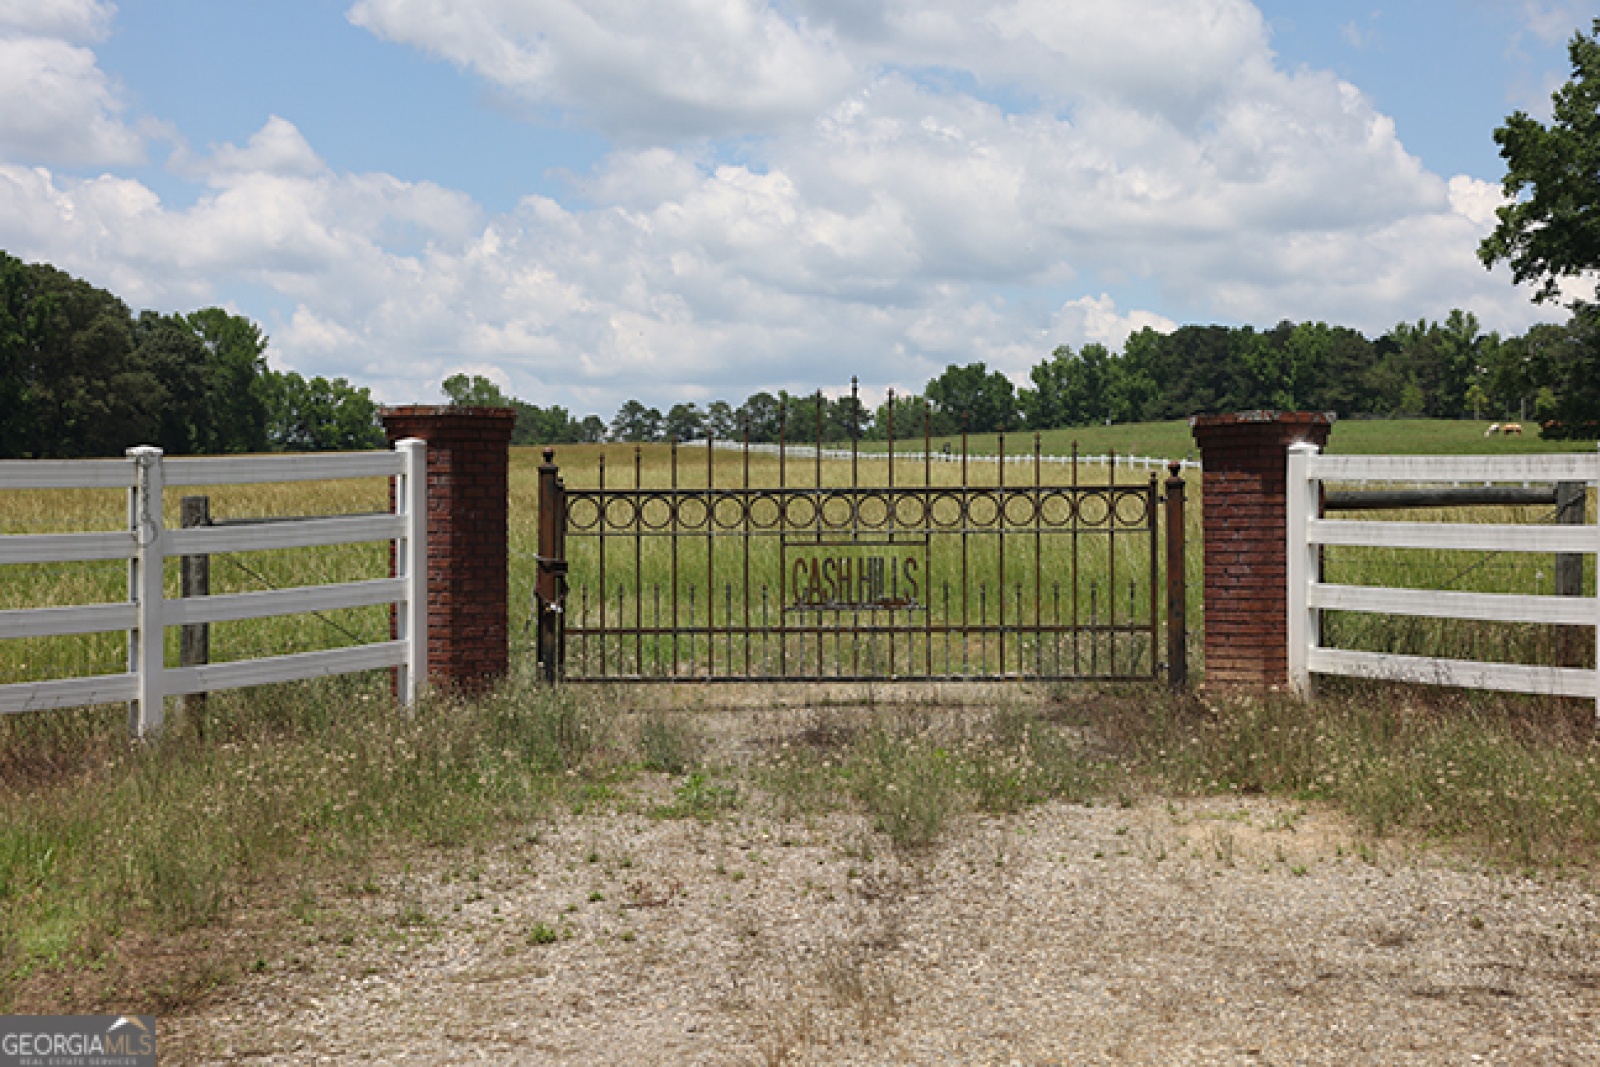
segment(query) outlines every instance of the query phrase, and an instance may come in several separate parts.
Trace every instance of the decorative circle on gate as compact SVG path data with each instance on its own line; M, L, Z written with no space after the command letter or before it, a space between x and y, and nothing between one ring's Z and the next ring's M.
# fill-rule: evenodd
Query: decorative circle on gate
M600 519L600 506L596 498L584 496L568 496L566 523L569 530L587 530L596 527Z
M628 497L617 497L609 501L605 506L605 521L607 526L612 529L628 529L633 527L638 517L638 507L634 500Z
M684 497L677 500L677 517L680 527L686 529L699 529L705 525L708 517L708 509L706 503L702 498L692 497Z
M969 497L967 505L967 516L970 527L988 527L998 525L1001 505L997 494L990 492L978 492Z
M1003 511L1006 523L1012 526L1028 526L1033 524L1037 508L1033 495L1027 492L1020 492L1007 495L1003 505Z
M812 528L817 523L817 504L810 496L791 496L784 501L784 509L786 526L791 529L803 530Z
M1068 493L1057 491L1046 494L1040 504L1040 520L1042 525L1049 527L1062 527L1070 524L1075 510L1072 498Z
M963 508L960 496L955 493L941 493L931 499L929 510L929 524L935 527L952 528L960 526L963 518Z
M857 503L857 516L860 526L870 529L881 529L887 525L890 514L890 501L883 495L863 496Z
M1115 504L1115 519L1120 525L1133 527L1142 526L1146 523L1148 515L1148 498L1144 491L1120 494Z
M762 494L751 501L749 508L749 524L754 529L774 529L779 523L783 514L783 508L777 497L769 494Z
M668 499L663 495L652 494L644 498L640 506L640 524L645 528L655 530L666 529L674 520L674 510Z
M1101 526L1107 524L1111 508L1107 492L1103 490L1089 490L1080 496L1078 508L1079 518L1084 525L1093 526Z
M908 493L900 496L895 500L893 509L896 525L905 528L922 528L928 519L928 509L921 495Z
M845 529L850 527L854 518L854 503L849 496L841 493L833 493L826 498L822 506L822 524L831 529Z
M723 530L745 528L747 523L746 502L737 496L725 495L716 500L712 510L716 527Z

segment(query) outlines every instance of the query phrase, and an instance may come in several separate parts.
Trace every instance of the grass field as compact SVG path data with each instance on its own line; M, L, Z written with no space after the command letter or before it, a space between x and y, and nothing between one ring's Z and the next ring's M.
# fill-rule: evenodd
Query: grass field
M1546 452L1593 451L1594 442L1548 441L1539 438L1536 425L1528 424L1522 437L1484 437L1489 420L1394 419L1390 420L1343 420L1335 422L1326 449L1331 454L1514 454ZM1067 455L1076 441L1081 454L1102 454L1108 451L1170 459L1199 458L1187 419L1167 422L1067 428L1045 431L1040 436L1041 449L1047 454ZM1032 433L1006 434L1006 453L1032 453ZM969 435L969 448L975 453L993 454L999 445L997 435ZM923 439L920 435L896 445L897 450L921 450ZM934 450L942 450L946 443L959 450L960 438L933 438ZM862 450L884 451L883 442L862 442Z

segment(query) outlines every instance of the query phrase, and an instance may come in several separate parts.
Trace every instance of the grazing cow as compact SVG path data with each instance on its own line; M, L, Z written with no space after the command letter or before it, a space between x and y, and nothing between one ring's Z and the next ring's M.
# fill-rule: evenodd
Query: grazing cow
M1484 437L1490 437L1498 435L1501 431L1502 427L1499 423L1491 423L1484 432Z
M1502 426L1501 433L1507 436L1521 436L1523 428L1520 423L1507 423Z

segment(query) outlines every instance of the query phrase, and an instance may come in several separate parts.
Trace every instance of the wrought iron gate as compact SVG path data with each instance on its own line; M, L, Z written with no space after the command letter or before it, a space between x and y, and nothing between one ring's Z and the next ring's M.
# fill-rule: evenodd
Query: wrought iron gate
M619 473L615 447L601 450L587 485L567 486L548 448L540 471L538 651L547 674L573 681L701 682L1034 679L1184 679L1183 481L1172 464L1164 498L1158 476L1118 483L1116 467L1042 455L1036 434L1031 455L1006 455L1004 434L995 455L971 456L964 434L960 453L933 452L926 412L920 452L897 451L891 426L885 452L824 449L820 421L814 447L790 446L785 424L775 448L709 441L651 450L626 445ZM1161 634L1162 511L1167 518L1166 656Z

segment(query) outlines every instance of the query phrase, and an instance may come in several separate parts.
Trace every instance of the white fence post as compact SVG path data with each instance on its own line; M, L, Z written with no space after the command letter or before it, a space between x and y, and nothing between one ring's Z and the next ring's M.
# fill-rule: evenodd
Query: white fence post
M396 487L395 508L406 517L405 537L396 548L397 574L405 579L406 598L403 610L397 613L397 636L407 642L405 663L400 668L399 697L406 706L413 706L426 677L428 657L427 525L427 443L414 437L397 441L394 448L403 458L403 472Z
M1290 686L1302 698L1310 699L1314 693L1308 662L1310 649L1319 639L1317 610L1309 606L1309 586L1316 576L1316 548L1309 541L1307 524L1317 511L1318 482L1308 475L1309 460L1320 452L1314 444L1303 441L1289 446L1287 468L1286 558L1287 646L1287 673Z
M130 570L130 592L137 606L137 626L130 632L129 669L136 677L135 699L129 710L130 734L136 739L158 739L164 720L164 644L163 589L164 533L162 516L164 480L162 449L151 446L137 446L125 452L135 465L135 485L130 491L130 526L135 536L136 547Z

